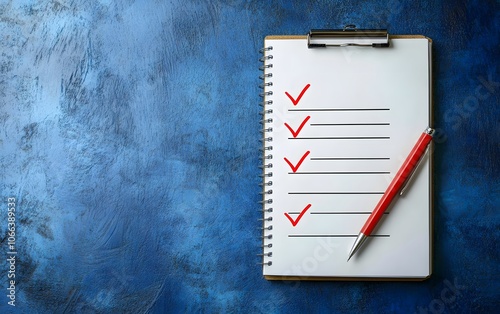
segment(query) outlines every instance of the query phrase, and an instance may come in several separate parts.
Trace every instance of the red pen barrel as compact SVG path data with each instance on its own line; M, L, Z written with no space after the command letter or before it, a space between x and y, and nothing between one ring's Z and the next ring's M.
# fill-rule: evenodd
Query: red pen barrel
M420 137L388 187L373 211L369 217L360 232L367 236L371 234L376 225L396 195L398 194L409 175L413 172L419 161L423 155L429 143L432 139L433 136L424 131Z

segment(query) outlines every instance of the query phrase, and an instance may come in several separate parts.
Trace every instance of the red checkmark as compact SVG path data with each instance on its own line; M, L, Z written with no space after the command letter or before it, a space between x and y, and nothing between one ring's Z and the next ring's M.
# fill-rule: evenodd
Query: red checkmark
M297 105L304 94L310 86L310 84L307 84L303 89L297 98L298 99L294 99L288 92L285 92L285 93L292 102L295 107Z
M307 151L302 157L299 161L295 167L286 157L284 159L288 164L291 168L294 173L296 172L302 163L308 155L309 155L310 151Z
M311 206L311 204L308 204L301 212L298 217L294 220L288 213L284 213L285 216L289 219L293 226L294 227L296 226L302 217Z
M296 132L286 123L284 123L285 125L289 130L292 134L294 138L296 138L304 126L310 118L310 116L307 116L300 125Z

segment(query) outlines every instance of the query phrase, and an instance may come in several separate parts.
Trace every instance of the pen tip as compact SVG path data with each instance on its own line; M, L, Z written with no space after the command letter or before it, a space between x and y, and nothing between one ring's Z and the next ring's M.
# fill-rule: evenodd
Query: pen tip
M349 262L349 261L354 254L354 253L355 252L351 251L348 257L347 262Z
M349 254L348 260L346 261L349 261L352 256L357 252L362 245L366 239L367 237L364 233L360 232L356 238L356 240Z

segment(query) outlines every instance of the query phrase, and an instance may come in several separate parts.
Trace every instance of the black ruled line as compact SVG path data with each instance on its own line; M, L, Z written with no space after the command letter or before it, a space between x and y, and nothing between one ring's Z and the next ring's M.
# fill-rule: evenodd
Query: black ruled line
M288 109L288 111L311 111L315 112L320 111L327 111L325 112L332 111L330 112L339 111L388 111L391 109L389 108L314 108L306 109L308 108L304 108L302 109Z
M390 157L311 157L310 160L390 160Z
M310 214L315 215L369 215L373 212L310 212ZM389 212L385 212L382 214L386 215L390 214Z
M316 192L312 191L314 192L288 192L289 195L336 195L360 195L379 194L384 194L384 192Z
M390 125L390 123L312 123L309 125L314 126L383 126Z
M359 235L351 235L331 234L291 234L287 237L294 238L319 238L323 237L336 238L355 238ZM391 236L388 234L382 234L380 235L370 235L367 237L380 238L387 238Z
M390 174L390 172L388 171L362 171L354 172L356 171L348 172L337 171L337 172L288 172L288 174L295 175L300 175L298 174L307 175L317 175L315 174L322 175L352 175L352 174L356 175L377 174Z
M295 137L290 137L287 139L296 140L304 139L307 140L345 140L343 139L352 140L371 140L386 139L390 139L390 137L388 136L351 136L349 137L301 137L293 138Z
M311 215L369 215L373 212L310 212ZM292 215L298 215L302 213L300 212L289 212L288 214ZM389 212L384 212L383 215L387 215L391 213Z

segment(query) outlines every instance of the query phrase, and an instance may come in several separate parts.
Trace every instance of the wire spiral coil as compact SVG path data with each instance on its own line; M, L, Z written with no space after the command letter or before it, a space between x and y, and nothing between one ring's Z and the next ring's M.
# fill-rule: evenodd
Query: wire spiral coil
M262 193L261 209L263 217L260 219L262 223L261 231L262 245L263 253L259 254L262 259L261 264L265 266L272 266L272 233L273 227L272 223L273 217L272 218L273 210L272 205L273 201L272 196L273 191L272 188L273 183L272 180L273 156L271 152L273 150L272 143L273 140L272 135L273 111L272 107L273 101L272 97L273 93L272 88L273 84L272 79L273 75L271 71L273 67L272 61L273 57L272 53L273 47L269 46L261 49L260 52L263 56L259 59L262 64L260 68L263 74L259 77L263 82L259 85L262 90L260 94L262 98L261 106L263 106L262 111L261 130L262 136L261 140L262 144L261 153L262 153L261 174L262 181L261 185L262 189Z

